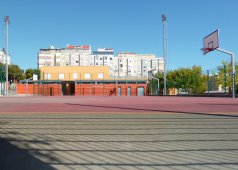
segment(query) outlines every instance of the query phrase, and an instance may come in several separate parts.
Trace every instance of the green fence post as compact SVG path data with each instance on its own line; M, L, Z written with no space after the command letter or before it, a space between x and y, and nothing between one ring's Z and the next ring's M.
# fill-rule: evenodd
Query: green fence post
M224 65L224 81L225 95L226 95L227 84L226 79L226 65Z
M207 70L207 86L208 90L207 91L209 96L209 90L210 87L209 83L210 85L209 80L209 70Z

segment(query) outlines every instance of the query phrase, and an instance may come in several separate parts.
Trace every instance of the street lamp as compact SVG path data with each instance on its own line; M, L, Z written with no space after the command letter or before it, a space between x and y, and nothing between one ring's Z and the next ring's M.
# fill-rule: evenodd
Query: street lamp
M158 70L156 69L152 69L148 71L148 80L149 78L154 79L158 81L158 95L159 93L159 84L160 82L158 78L154 77L153 76L153 71ZM150 71L151 73L151 78L149 75Z
M6 65L5 63L6 67L6 94L8 97L8 26L10 22L9 20L9 16L5 16L4 19L4 21L6 25L6 41L5 39L6 43L5 41L6 45L5 43L6 47L6 56L5 54L6 58L5 61L6 59Z
M159 90L160 84L159 86L160 82L159 79L154 77L152 77L152 79L156 79L158 82L158 96L159 94Z
M166 71L167 67L166 69L167 59L167 26L166 17L163 13L162 17L163 29L163 50L164 66L164 95L168 94L167 93L166 80Z

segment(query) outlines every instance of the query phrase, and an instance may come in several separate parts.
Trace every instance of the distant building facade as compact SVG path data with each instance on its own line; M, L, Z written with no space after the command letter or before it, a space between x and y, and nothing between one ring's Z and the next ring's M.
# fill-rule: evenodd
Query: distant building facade
M115 75L117 75L119 77L134 77L147 78L148 76L148 72L151 71L155 72L162 71L163 71L164 67L164 62L163 58L157 58L156 55L152 54L143 54L129 53L125 52L127 53L119 53L117 57L114 58L114 67Z
M44 66L40 68L41 74L41 80L54 80L67 81L86 80L100 80L109 79L109 71L108 67L104 66L60 66Z
M6 64L6 57L5 50L4 49L0 49L0 63L5 64ZM11 63L9 54L8 57L8 65Z
M112 78L114 70L113 64L114 54L114 53L113 49L109 48L98 48L97 51L93 51L92 56L91 54L92 60L95 62L91 65L96 66L108 66L109 68L109 73Z
M17 83L17 94L27 94L49 96L73 95L80 96L142 96L146 95L147 79L132 79L128 80L122 79L112 79L109 75L109 66L43 66L39 68L41 72L40 81L26 80L21 80L19 85Z
M87 45L79 46L74 46L70 45L65 48L58 49L52 47L48 49L40 49L40 52L38 54L38 68L45 66L109 66L109 73L110 77L133 78L147 78L149 71L153 70L153 72L163 71L164 67L164 62L163 58L159 58L152 54L145 54L127 53L129 52L123 53L119 53L116 57L114 54L114 50L110 48L99 48L95 51L92 52L91 46Z
M72 46L70 45L65 48L55 48L52 46L48 49L40 49L40 51L38 54L38 68L42 67L43 66L88 66L90 61L89 62L89 57L91 53L91 47L87 45L85 46Z

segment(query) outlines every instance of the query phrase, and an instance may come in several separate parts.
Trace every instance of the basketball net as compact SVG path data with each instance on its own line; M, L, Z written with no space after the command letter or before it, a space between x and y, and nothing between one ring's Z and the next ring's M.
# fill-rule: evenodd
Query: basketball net
M201 48L201 52L202 50L204 55L209 52L213 50L212 48Z

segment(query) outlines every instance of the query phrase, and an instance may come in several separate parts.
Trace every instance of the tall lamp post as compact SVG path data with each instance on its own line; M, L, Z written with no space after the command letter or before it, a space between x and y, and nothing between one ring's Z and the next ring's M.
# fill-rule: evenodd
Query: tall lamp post
M163 13L162 17L163 29L163 50L164 66L164 95L167 95L166 79L167 69L166 71L167 67L166 64L167 66L167 26L166 17Z
M9 20L9 16L5 16L4 19L4 21L6 25L6 41L5 39L6 43L5 41L6 45L5 43L6 47L6 56L5 54L6 58L6 72L5 70L6 74L6 95L8 95L8 26L10 22Z
M158 87L157 85L158 91L158 96L159 94L159 86L160 88L159 83L160 81L158 80L160 79L153 76L153 71L158 70L156 69L152 69L148 71L148 76L147 74L148 80L149 82L149 79L154 79L158 81ZM150 74L151 74L151 75L150 76Z

